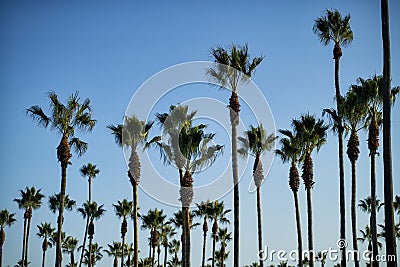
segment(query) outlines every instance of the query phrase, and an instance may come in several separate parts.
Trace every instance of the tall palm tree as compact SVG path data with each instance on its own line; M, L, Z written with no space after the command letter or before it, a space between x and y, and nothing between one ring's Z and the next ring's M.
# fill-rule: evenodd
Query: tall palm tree
M228 218L225 216L232 210L225 210L224 202L223 201L219 202L218 201L214 201L211 206L210 209L210 218L213 222L212 231L213 239L212 258L211 256L212 262L212 267L216 266L215 265L215 259L216 245L217 237L219 226L219 224L229 224L230 222Z
M90 244L89 250L85 249L84 264L88 266L95 266L97 262L101 260L103 256L103 255L101 252L103 248L97 243L92 243L94 244Z
M178 240L174 239L168 244L169 252L169 253L173 255L174 263L174 265L172 266L177 267L178 265L178 260L179 262L178 255L180 248L180 244L182 243Z
M41 193L41 189L38 190L34 187L29 188L27 186L25 190L26 191L20 190L21 199L14 199L15 203L16 201L20 209L25 209L24 218L24 233L23 254L22 258L24 266L28 266L28 247L30 228L33 210L40 208L42 204L42 198L45 196ZM25 232L25 226L26 228L26 235Z
M78 208L77 211L82 215L83 219L87 219L86 220L85 232L83 241L81 254L79 262L79 267L81 267L83 262L84 252L84 248L86 247L86 243L88 230L90 220L91 208L91 203L88 201L84 203L81 208Z
M125 238L127 231L127 217L132 215L133 202L126 199L121 200L123 201L118 201L117 204L113 204L115 211L116 214L118 218L122 218L121 229L122 246L121 253L121 267L123 267L124 263L124 254Z
M395 227L393 203L393 190L392 167L391 133L391 91L390 93L391 85L391 55L390 44L388 0L381 0L382 41L383 45L383 82L382 86L383 92L383 151L384 173L384 192L385 214L385 225L386 255L393 255L396 259L396 248ZM388 266L396 267L398 263L394 262L388 262Z
M48 197L48 206L52 213L55 214L59 209L61 201L60 200L60 193L56 193ZM72 211L76 204L76 201L74 200L70 199L68 195L65 195L64 200L64 210Z
M92 179L96 178L100 171L97 167L97 166L91 163L86 164L88 165L84 165L80 168L80 172L83 177L88 177L88 185L89 183L88 190L88 201L91 202L91 198L92 192L91 187Z
M302 178L306 187L307 195L308 230L308 248L311 254L313 254L313 242L312 219L312 190L314 185L313 172L313 161L311 155L314 149L319 150L326 142L326 138L328 126L324 125L324 121L321 119L317 119L313 116L309 114L301 115L300 119L293 119L292 124L295 132L299 137L300 144L302 145L302 159L303 163L302 170ZM314 267L314 255L311 255L310 263L310 267Z
M5 234L4 227L6 226L11 227L11 225L16 221L15 217L14 219L15 213L10 213L8 210L4 209L0 211L0 267L2 267L2 256L3 246L5 242Z
M122 247L121 242L116 242L114 240L112 244L108 244L108 249L105 249L104 252L106 252L108 256L113 257L114 257L113 266L114 267L118 267L118 258L121 257L122 253Z
M247 44L240 46L234 44L227 49L220 47L212 48L211 53L217 64L215 68L208 71L210 77L223 87L227 87L231 92L231 96L229 100L229 106L232 137L232 168L234 191L234 267L239 267L239 244L239 222L240 218L239 205L238 165L238 155L237 151L238 147L238 136L237 129L239 122L240 103L238 96L238 90L243 82L247 82L251 77L255 69L262 61L264 57L255 57L251 60L248 50Z
M207 222L211 213L211 211L212 203L208 200L197 205L196 203L197 209L193 211L197 218L198 217L203 218L203 223L202 227L203 233L203 240L202 259L202 267L205 267L206 248L206 244L208 228L208 224Z
M257 222L258 230L258 251L261 251L263 248L262 238L261 197L260 188L264 178L261 156L264 153L271 150L275 143L276 138L274 134L267 135L266 131L260 123L257 127L250 125L250 128L246 131L244 137L239 137L239 141L241 142L241 146L238 153L244 157L253 156L255 159L253 167L253 177L256 188ZM260 256L260 267L264 267L264 263Z
M66 104L60 102L56 93L51 92L47 95L50 101L50 115L46 115L42 108L36 105L31 107L26 111L28 116L37 121L39 126L46 128L50 125L50 129L61 135L61 139L57 149L57 158L61 166L61 180L60 197L61 201L59 209L58 219L57 221L58 227L57 231L58 235L58 240L56 246L56 252L55 267L61 267L62 263L62 242L61 237L63 220L64 206L64 198L66 194L67 166L71 163L70 160L72 156L71 152L71 148L74 149L78 156L83 155L89 145L75 136L75 130L80 130L83 132L92 130L97 121L92 118L92 109L90 105L90 100L86 99L81 103L77 92L68 97Z
M333 56L335 63L335 94L337 106L338 124L339 163L340 203L340 239L346 239L345 228L346 223L345 218L345 191L344 162L344 153L343 136L344 128L342 124L342 113L340 109L342 98L340 90L339 77L339 71L340 59L342 55L342 51L341 46L345 47L351 44L353 37L353 33L350 24L350 13L343 17L338 10L325 10L325 15L316 19L313 28L313 32L318 35L320 42L325 46L332 42L334 43ZM341 266L346 267L346 262L345 247L341 251Z
M302 236L300 214L300 209L298 197L298 192L300 185L300 181L298 169L297 164L300 159L301 153L301 146L298 138L292 131L288 130L278 130L283 136L280 140L281 148L276 150L275 153L280 156L280 157L284 163L288 162L292 163L289 172L289 186L293 193L294 199L295 209L296 225L297 231L298 253L298 266L303 267L303 257Z
M220 241L220 249L221 255L220 259L221 265L222 267L225 265L224 263L226 252L226 247L228 242L232 240L231 233L230 232L229 234L227 228L219 228L218 231L218 233L216 238L219 243Z
M167 222L162 225L162 226L160 234L161 234L161 242L164 248L164 262L163 266L166 267L168 259L168 251L169 239L173 237L176 233L174 229L170 224L170 222Z
M52 247L52 243L48 240L53 234L55 230L55 228L52 228L50 223L44 222L46 223L41 223L41 225L37 225L38 229L38 231L37 235L39 238L43 238L42 248L43 252L42 257L42 267L46 266L45 265L46 257L46 252L49 247L51 248Z
M95 229L94 220L98 220L99 219L104 215L106 210L102 207L105 205L99 205L94 201L89 204L89 213L88 215L90 219L90 221L88 229L89 241L89 255L92 255L92 250L91 252L92 247L93 239L95 233ZM95 266L93 265L95 264L91 262L91 258L89 258L89 267Z
M211 166L219 155L222 153L223 146L219 145L212 145L212 141L215 135L212 133L208 134L204 131L207 126L203 124L192 126L190 121L186 120L186 111L182 119L178 119L187 123L177 130L177 124L174 123L176 114L179 114L180 107L171 109L171 114L164 120L163 127L168 136L164 136L166 140L161 140L156 136L158 146L163 149L159 150L170 165L173 163L178 167L180 174L182 174L180 182L180 200L182 205L184 246L183 247L183 267L190 267L190 207L193 197L193 180L192 175L201 171L206 167ZM187 110L186 106L181 109ZM175 135L176 131L180 134Z
M74 254L77 247L78 241L79 240L71 236L67 236L64 241L62 245L63 253L69 254L70 258L70 266L77 266L77 264L75 261L75 256Z
M126 147L130 149L131 153L128 166L129 168L128 175L133 191L133 217L134 255L134 267L138 267L138 203L138 186L140 182L141 170L141 165L139 156L137 152L138 147L145 144L150 130L154 122L145 122L140 120L134 115L131 117L125 117L124 125L110 125L106 127L111 130L111 131L115 138L116 144L121 147Z

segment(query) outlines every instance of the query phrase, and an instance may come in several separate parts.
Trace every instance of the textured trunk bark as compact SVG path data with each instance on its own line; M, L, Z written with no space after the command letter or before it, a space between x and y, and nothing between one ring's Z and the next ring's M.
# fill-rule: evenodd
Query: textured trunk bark
M66 180L67 164L61 164L61 183L60 198L60 202L59 213L57 223L58 224L57 237L56 252L55 267L61 267L62 265L62 246L61 248L62 242L62 225L63 223L64 203L66 191Z
M313 241L312 221L312 190L308 188L306 191L307 191L307 203L308 223L308 249L310 254L309 259L309 265L310 267L314 267L314 260Z
M86 225L85 230L84 238L83 242L81 255L80 258L79 267L81 267L82 263L83 263L84 249L86 245L87 236L88 232L89 222L89 216L87 215Z
M391 81L391 59L390 42L389 19L388 0L381 0L382 37L383 43L383 152L384 174L384 192L385 214L385 230L386 252L386 256L388 257L392 255L397 259L395 230L393 198L392 158L391 145L391 103L390 99ZM397 267L397 260L393 261L388 261L386 266L393 267Z
M27 223L27 219L24 214L24 221L23 236L23 240L22 257L21 256L22 267L26 266L25 265L24 263L25 255L25 247L26 233Z
M370 224L372 239L372 247L373 257L375 258L378 254L379 253L378 248L377 234L376 213L377 209L376 204L376 166L375 153L370 154L371 167L371 196L372 200L371 207L371 220ZM379 262L374 260L373 261L373 266L375 267L379 266Z
M238 165L237 142L237 125L234 123L232 123L232 171L233 175L234 193L234 262L233 267L239 267L239 259L240 243L239 239L240 237L239 232L240 224L239 195L238 172Z
M138 234L138 218L137 214L138 208L138 185L135 183L133 186L133 214L134 236L133 242L134 244L134 256L133 254L134 267L138 267L138 241L139 243Z
M262 226L261 200L260 191L260 187L257 187L257 193L256 191L257 197L257 217L258 235L258 246L260 252L263 248L262 241ZM264 263L262 259L260 258L259 262L259 266L262 267L264 266Z
M28 219L27 231L26 238L25 253L25 257L24 262L25 260L25 266L28 266L28 251L29 241L30 229L32 213L32 209L30 212L30 217Z
M296 221L297 233L298 251L298 265L299 267L303 267L303 260L302 237L301 225L300 214L300 210L298 198L298 193L296 190L294 193L293 191L295 205Z
M203 243L202 258L202 267L205 267L205 263L206 251L206 246L207 232L205 231L203 231ZM205 222L206 224L206 217L204 217L204 221L203 226ZM204 230L204 227L203 228Z
M358 253L356 253L357 250L358 252L357 235L357 225L356 220L357 222L356 213L356 204L357 200L356 193L356 161L352 161L351 163L352 173L352 189L351 204L351 208L352 228L352 232L353 250L356 252L353 253L354 257L354 261L355 267L359 267Z

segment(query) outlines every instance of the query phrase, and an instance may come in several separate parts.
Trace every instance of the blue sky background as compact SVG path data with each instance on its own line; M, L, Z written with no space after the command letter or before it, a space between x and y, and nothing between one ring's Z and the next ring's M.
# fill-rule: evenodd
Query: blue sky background
M102 173L93 181L93 200L105 205L108 214L97 222L95 240L105 247L107 243L120 239L119 224L111 204L124 198L131 198L131 187L126 176L126 167L121 149L117 147L106 126L113 123L119 123L134 92L149 77L167 67L183 62L212 59L209 54L210 47L248 42L251 55L266 55L254 76L254 81L263 92L273 113L277 129L290 127L290 119L308 111L320 116L322 109L334 105L334 62L332 58L332 44L324 48L312 31L314 20L327 8L337 8L343 14L350 13L354 39L351 46L343 49L340 73L340 81L342 94L359 77L367 78L382 71L382 53L380 7L379 1L314 1L302 2L296 1L267 1L216 3L209 1L190 3L175 1L164 3L150 1L146 3L98 1L0 1L0 50L1 126L0 209L6 208L16 213L17 222L6 230L6 241L3 253L3 266L14 266L21 254L23 214L12 200L19 197L18 190L28 186L40 187L46 196L59 191L60 168L56 158L56 148L60 137L49 131L39 128L25 116L25 109L36 104L48 109L46 93L53 89L63 100L74 91L79 91L82 98L90 97L94 110L94 117L99 121L92 134L79 135L89 143L89 151L80 159L74 157L68 171L67 193L81 205L87 197L87 180L82 178L78 171L82 165L91 162L98 165ZM339 233L337 138L329 133L328 142L314 158L315 185L313 193L314 203L314 242L316 250L335 248ZM296 249L296 234L292 195L287 183L288 167L276 159L262 188L263 228L263 242L271 249ZM251 174L248 170L241 185L241 265L249 264L256 260L257 243L255 194L248 194L248 180ZM398 1L390 1L390 26L392 54L392 85L400 85L400 5ZM33 267L41 263L41 242L36 236L36 225L47 220L56 226L56 217L46 208L47 200L43 207L33 214L29 256ZM365 132L360 132L361 154L358 163L358 200L369 195L369 162ZM392 114L393 177L395 193L399 194L400 109L397 102ZM65 231L82 240L84 220L74 211L65 213ZM140 206L142 211L157 207L170 215L177 209L163 204L140 192ZM192 251L193 267L201 264L201 227L192 233ZM347 236L350 244L350 165L346 157L346 190ZM304 239L303 246L307 248L305 195L303 185L299 195ZM383 181L382 157L377 157L377 196L383 200ZM204 93L227 103L229 94L204 86L198 86ZM159 112L165 112L168 106L197 95L196 93L176 95L172 103L161 103ZM147 255L147 231L140 232L142 258ZM229 161L230 154L228 149L216 163L217 169ZM358 211L358 228L365 228L368 217ZM105 256L97 266L110 266L113 260ZM49 249L46 264L53 265L54 249ZM223 198L228 208L232 208L232 193ZM173 169L159 165L169 173L174 173ZM228 258L227 267L232 265L232 254ZM131 242L132 232L130 227L127 238ZM143 179L150 179L143 168ZM382 223L383 209L378 218ZM157 126L151 134L157 134ZM209 245L207 256L212 252ZM201 179L202 173L195 177Z

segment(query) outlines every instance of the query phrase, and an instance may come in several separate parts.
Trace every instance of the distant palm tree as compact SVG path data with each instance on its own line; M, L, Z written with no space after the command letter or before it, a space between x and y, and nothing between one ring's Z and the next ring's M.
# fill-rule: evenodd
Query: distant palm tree
M64 241L62 245L63 251L63 253L65 253L69 254L70 258L70 262L69 265L72 266L77 266L77 264L75 261L75 259L74 254L77 247L78 241L79 240L71 236L67 236Z
M56 214L56 213L59 209L61 201L60 200L60 193L56 193L48 197L48 206L52 213ZM64 208L65 210L72 211L76 204L76 201L71 199L70 199L68 195L65 195L64 200Z
M61 166L61 182L60 197L61 201L59 211L57 225L58 223L58 240L56 246L56 252L55 267L62 267L62 242L61 237L63 220L64 206L64 197L66 194L67 167L71 163L70 160L72 156L71 151L72 147L79 156L83 155L87 149L87 144L75 136L75 130L87 131L91 132L97 121L92 118L92 109L90 105L90 100L86 99L81 103L77 92L69 96L66 105L60 102L56 93L51 92L47 95L50 100L50 106L51 112L49 116L45 114L41 107L35 105L26 110L28 116L37 121L39 126L46 128L50 125L50 129L61 135L61 139L57 149L57 158Z
M232 167L234 191L234 267L239 267L239 244L240 246L239 237L239 201L238 168L238 155L237 148L238 138L237 129L239 121L240 104L238 94L238 90L241 84L247 82L251 77L256 68L262 61L264 57L255 57L251 60L247 44L240 46L234 44L227 49L220 47L212 48L211 53L217 64L215 68L208 71L210 77L223 87L227 87L231 92L231 96L229 100L229 106L232 135Z
M300 180L297 165L300 159L301 153L301 145L298 138L292 131L288 130L284 130L280 129L279 133L283 134L280 140L281 148L275 151L276 155L280 156L280 157L284 163L288 162L292 163L289 172L289 186L293 193L294 198L296 221L297 234L298 250L298 266L301 267L303 266L303 258L302 235L301 231L300 208L298 198L298 192L300 185Z
M46 223L41 223L41 225L37 225L38 229L38 231L37 235L39 238L43 238L42 248L43 252L42 257L42 267L46 266L45 265L46 257L46 252L49 246L50 248L52 247L52 243L49 243L48 239L52 236L55 230L55 228L52 228L50 223L44 222Z
M23 267L24 265L24 261L22 260L20 260L17 262L18 263L13 266L15 267ZM30 263L32 262L28 262L28 266Z
M92 250L91 252L93 238L95 231L94 220L97 220L104 215L106 210L102 207L105 205L99 205L94 201L89 204L89 211L88 216L90 217L90 221L88 229L89 241L89 254L92 255ZM95 265L91 263L91 258L89 258L89 267L93 267Z
M218 201L214 201L211 206L210 209L211 209L210 214L210 218L213 222L212 231L213 237L213 241L212 258L211 256L212 262L212 267L216 266L215 265L215 261L216 255L215 257L216 249L216 244L219 226L219 222L221 224L229 224L230 222L228 218L225 216L232 210L225 210L224 202L223 201L219 202Z
M125 265L128 267L132 266L134 264L133 261L132 259L131 261L131 257L134 252L134 247L133 243L129 243L131 244L126 244L126 248L125 249L127 257L127 260L125 261Z
M0 228L1 226L0 233L0 267L2 267L2 256L3 246L5 242L5 234L4 227L6 226L11 227L11 225L16 221L15 217L14 219L15 213L10 213L8 210L4 209L0 211Z
M147 122L139 120L135 115L129 117L125 117L124 125L110 125L106 127L111 130L111 131L115 138L116 144L121 147L125 147L129 148L131 153L128 166L129 166L128 176L133 190L133 217L132 217L134 225L134 267L138 267L138 203L138 186L140 182L141 170L141 165L139 156L137 152L139 145L141 145L146 148L145 144L150 130L152 128L153 122Z
M28 247L30 228L33 210L40 208L42 204L42 198L45 196L41 193L41 189L38 190L34 187L29 188L27 186L25 190L26 191L20 190L21 199L14 199L15 203L16 201L20 209L25 209L24 218L24 224L23 247L23 254L22 258L24 266L27 266L28 258ZM27 223L27 228L26 226ZM25 231L26 228L26 233Z
M84 236L82 247L85 248L86 246L87 235L89 226L91 210L91 206L89 201L88 201L84 203L81 208L78 208L77 211L82 215L83 219L86 219L85 233ZM79 262L79 267L81 267L81 266L83 262L84 253L84 249L83 248L82 250Z
M322 119L317 119L313 116L309 114L304 115L301 115L300 119L294 119L292 122L294 129L294 131L299 138L300 143L302 146L302 160L303 164L302 169L302 178L306 187L307 195L308 230L308 248L312 255L313 251L312 210L312 190L314 185L313 172L313 161L311 155L314 149L318 150L326 143L327 127ZM310 267L314 267L314 255L311 256L310 263Z
M164 262L163 266L166 267L168 259L168 251L169 239L173 237L176 233L174 230L174 229L170 224L170 222L165 222L161 227L161 233L160 231L161 242L159 242L163 245L164 249Z
M263 249L262 238L261 197L261 190L260 188L264 178L261 156L264 153L271 150L275 143L276 138L274 134L267 135L266 131L260 123L257 127L250 125L250 127L245 133L245 137L239 137L239 141L241 142L241 146L238 152L242 156L247 158L249 154L255 158L253 169L253 177L256 188L257 221L258 231L258 251L261 251ZM264 261L260 258L260 267L264 266Z
M342 97L340 92L339 75L339 71L340 59L342 55L342 51L341 46L346 46L350 45L353 39L353 33L350 24L350 16L349 14L343 17L338 10L325 10L325 15L316 19L313 28L313 32L318 35L320 42L325 46L332 42L334 43L333 56L335 63L335 94L337 106L336 110L338 117L338 132L339 154L340 201L340 239L346 239L345 230L346 221L345 220L345 194L344 187L345 183L344 172L344 153L343 136L344 128L342 124L342 113L340 108ZM345 249L343 247L341 255L341 266L346 267Z
M113 204L115 211L116 214L118 218L122 218L121 229L122 246L121 255L121 267L123 267L124 263L124 254L125 238L127 231L127 219L129 215L129 218L132 214L133 202L126 199L121 200L123 201L118 201L117 204Z
M86 164L88 165L83 165L80 170L81 175L84 177L88 177L88 185L89 183L88 190L88 201L91 202L91 198L92 192L91 187L92 179L96 178L100 171L97 167L97 166L91 163Z
M225 266L224 262L227 258L226 247L228 242L232 240L231 233L228 233L228 232L227 228L220 228L219 227L218 232L216 239L219 243L220 241L220 254L221 252L220 259L220 264L222 267ZM225 257L226 255L226 259Z
M152 261L150 258L146 258L144 259L140 259L138 264L139 266L140 267L151 267Z
M316 260L321 262L321 267L324 267L326 262L327 254L327 252L321 252L321 251L317 253L317 255Z
M173 266L176 267L178 266L179 258L178 260L178 255L180 248L180 244L182 243L178 240L174 239L168 244L169 252L169 253L173 255Z
M203 218L203 226L202 224L203 232L203 240L202 259L202 267L205 267L206 247L207 234L208 228L208 224L207 222L211 214L211 211L212 203L208 200L197 205L196 203L197 209L193 211L197 218L198 217Z
M108 244L108 249L105 249L104 252L106 252L108 256L113 257L114 257L113 266L114 267L118 267L118 258L122 256L122 247L121 242L116 242L114 240L112 244Z
M85 249L85 254L83 263L88 266L93 266L93 267L97 264L96 263L102 259L103 255L101 252L103 248L97 243L94 243L89 245L89 250Z
M361 237L356 238L363 243L368 242L368 250L372 252L372 235L370 227L367 225L366 227L365 225L365 230L360 230L361 234ZM382 248L382 243L378 241L377 244L379 248ZM370 266L372 266L372 257L370 257L369 267Z

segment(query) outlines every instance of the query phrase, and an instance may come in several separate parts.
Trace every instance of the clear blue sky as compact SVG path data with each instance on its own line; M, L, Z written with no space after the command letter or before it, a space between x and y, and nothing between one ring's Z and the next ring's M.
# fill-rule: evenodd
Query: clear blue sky
M46 196L59 191L60 168L56 158L56 147L60 139L54 133L37 127L24 114L25 109L36 103L45 108L49 105L45 94L52 89L63 99L78 89L82 98L89 97L92 101L95 118L99 121L92 134L81 135L82 139L89 142L89 151L81 158L73 158L68 171L67 193L81 205L87 197L87 182L78 173L79 168L88 162L96 163L102 172L93 183L93 199L106 206L107 215L96 224L95 241L105 247L107 243L120 239L119 223L111 205L122 198L131 198L131 188L126 176L126 168L123 155L106 128L110 123L120 123L128 103L136 89L153 74L175 64L191 61L210 60L209 49L214 46L248 42L251 55L264 54L265 58L254 76L255 83L260 87L269 103L275 120L276 128L288 128L292 118L308 111L320 116L322 108L334 106L334 63L332 57L332 45L323 48L312 31L313 21L327 8L336 8L344 14L350 13L354 39L351 46L343 49L340 73L342 94L359 77L367 78L382 71L382 53L380 7L379 1L302 1L253 1L249 3L234 1L227 3L208 1L193 3L174 1L168 3L121 1L0 1L0 50L1 126L0 209L6 208L16 213L17 223L6 229L6 241L3 253L3 266L13 266L21 255L23 213L12 200L19 197L18 190L28 186L40 187ZM338 180L337 161L337 139L329 133L327 145L314 158L315 173L314 202L314 241L316 250L335 248L339 232ZM296 249L296 234L292 195L287 183L288 167L275 160L262 189L264 243L271 249ZM255 195L247 193L248 181L241 183L241 265L256 261L257 248ZM392 56L392 85L400 85L400 5L398 1L389 1ZM30 260L33 266L39 266L41 259L41 242L36 236L36 225L46 221L56 224L56 218L45 205L33 214L30 242ZM369 161L366 143L366 134L360 133L361 153L358 165L358 200L369 195ZM397 102L392 114L393 173L395 193L399 194L400 109ZM70 234L82 240L84 220L75 212L66 212L64 229ZM192 233L192 251L193 267L201 264L201 228ZM141 212L157 206L171 215L176 209L159 203L140 191ZM346 157L347 236L350 242L350 165ZM383 200L382 157L377 157L377 196ZM304 190L302 185L300 201L304 242L306 248L306 207ZM227 103L229 95L212 88L206 93ZM147 255L147 232L140 232L142 258ZM363 228L368 222L367 216L359 211L358 228ZM110 266L113 260L105 256L98 266ZM49 249L47 265L53 264L54 249ZM232 209L232 195L228 194L224 199L228 207ZM229 161L230 154L228 149L220 162ZM226 265L231 267L232 253ZM131 226L127 238L131 241ZM379 223L384 215L380 212Z

